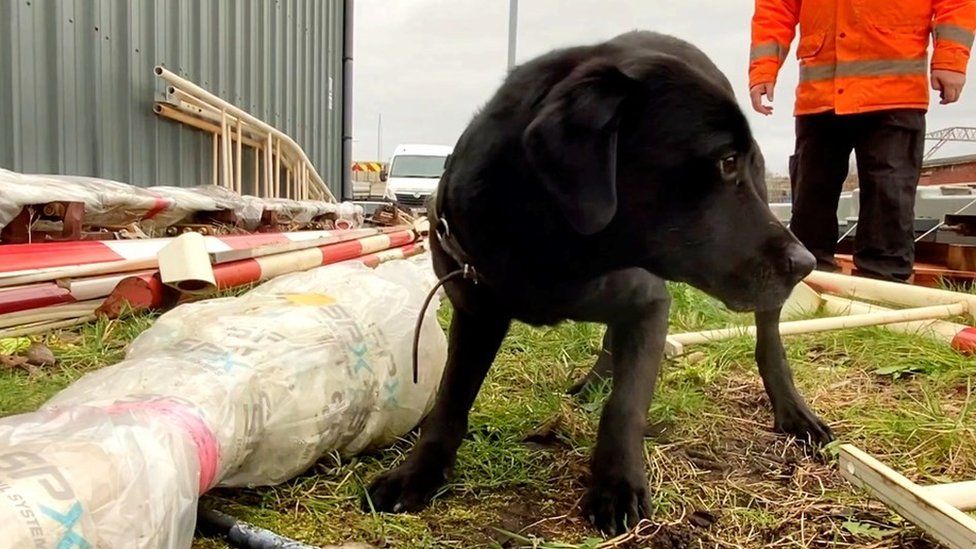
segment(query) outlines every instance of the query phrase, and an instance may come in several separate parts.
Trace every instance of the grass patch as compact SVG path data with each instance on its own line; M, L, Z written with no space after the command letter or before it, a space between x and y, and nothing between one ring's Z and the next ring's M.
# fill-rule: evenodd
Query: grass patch
M125 346L151 325L157 315L143 314L115 320L99 320L72 330L61 330L37 339L50 347L58 359L58 364L52 368L41 369L30 375L23 371L0 368L0 416L36 410L47 399L86 373L119 361L123 358Z
M588 459L608 385L575 398L564 395L566 388L589 368L600 346L603 330L599 326L568 323L552 328L513 327L472 411L469 431L449 486L427 510L415 515L381 515L359 512L359 498L371 478L402 460L414 441L413 434L377 453L346 460L327 455L307 473L278 487L212 491L202 503L307 543L324 544L359 541L387 547L598 547L602 542L578 511L588 478ZM771 432L772 417L753 359L753 340L741 338L690 348L684 356L666 362L650 414L645 454L655 513L648 526L623 544L638 547L822 547L829 546L928 547L932 542L891 512L855 491L837 475L831 454L812 458L787 439ZM787 350L800 391L846 443L851 441L916 481L926 483L976 479L976 363L940 343L872 328L787 337ZM21 371L0 371L0 416L29 411L84 373L121 359L126 344L152 323L154 316L143 315L54 334L43 338L59 358L59 366L31 375ZM672 332L689 331L752 323L752 316L731 313L713 300L685 286L673 285ZM195 548L226 548L219 539L197 539ZM447 326L451 312L444 308L440 320Z

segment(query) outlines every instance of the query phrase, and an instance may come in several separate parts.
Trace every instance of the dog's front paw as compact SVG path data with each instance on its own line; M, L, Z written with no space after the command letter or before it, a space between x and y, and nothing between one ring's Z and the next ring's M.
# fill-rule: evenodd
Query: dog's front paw
M586 500L585 507L589 520L602 532L614 537L635 527L640 520L647 517L650 509L646 477L641 467L626 468L624 467L600 473L594 472L594 479Z
M834 435L829 426L807 407L801 405L776 412L774 428L778 431L795 437L799 440L815 447L822 447L835 439Z
M367 512L374 510L378 512L407 513L420 511L426 506L446 480L447 470L424 467L414 467L408 462L381 475L372 482L362 502L363 510Z

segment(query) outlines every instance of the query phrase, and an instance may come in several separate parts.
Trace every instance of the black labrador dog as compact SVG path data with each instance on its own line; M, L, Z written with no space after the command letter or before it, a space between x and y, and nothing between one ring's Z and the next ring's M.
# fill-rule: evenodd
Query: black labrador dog
M601 418L591 466L592 482L586 501L587 513L599 529L619 533L648 514L648 489L642 457L642 440L668 329L669 298L664 280L684 281L720 299L734 311L755 310L759 333L755 354L779 430L818 444L831 440L831 431L807 406L794 387L778 331L779 310L794 286L814 268L814 258L776 218L767 207L763 159L727 79L699 49L676 38L648 32L632 32L600 44L555 51L515 68L488 104L477 114L458 141L441 180L433 209L431 247L437 275L456 275L444 286L455 311L450 331L449 356L435 404L409 457L398 467L375 479L363 504L382 512L409 512L421 509L446 481L467 428L469 411L513 318L537 326L568 320L605 323L613 384Z

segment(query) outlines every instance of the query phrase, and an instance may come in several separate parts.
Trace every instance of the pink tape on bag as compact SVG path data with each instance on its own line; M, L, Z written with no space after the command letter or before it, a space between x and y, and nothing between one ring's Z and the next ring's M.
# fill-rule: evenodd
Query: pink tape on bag
M175 401L163 399L156 399L147 401L125 402L120 402L106 408L107 413L116 413L133 410L143 410L153 412L171 421L184 430L191 438L196 446L200 472L199 483L199 493L202 494L214 486L219 457L219 448L216 437L213 432L202 419L187 406Z

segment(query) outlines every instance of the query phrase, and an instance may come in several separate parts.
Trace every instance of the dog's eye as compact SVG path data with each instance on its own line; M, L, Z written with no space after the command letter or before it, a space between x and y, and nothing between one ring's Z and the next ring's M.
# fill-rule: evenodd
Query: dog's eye
M722 175L727 178L734 178L737 172L737 157L734 155L729 155L721 160L719 163L719 167Z

